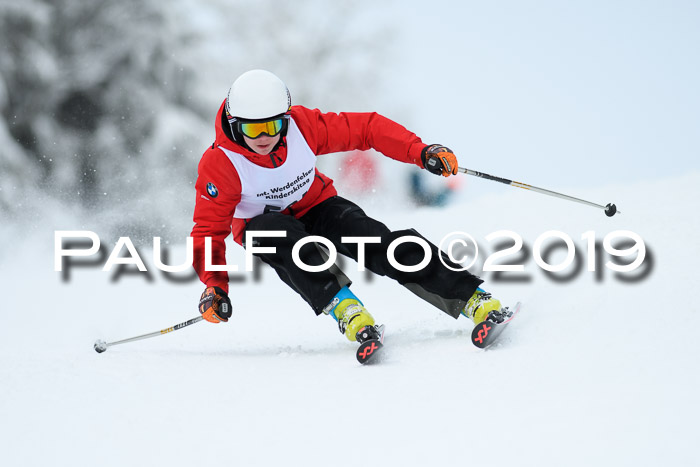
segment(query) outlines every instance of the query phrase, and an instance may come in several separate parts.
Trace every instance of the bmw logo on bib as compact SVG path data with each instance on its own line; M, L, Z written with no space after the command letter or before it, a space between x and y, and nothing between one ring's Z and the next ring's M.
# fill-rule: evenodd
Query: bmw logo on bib
M207 193L213 198L217 197L219 193L217 188L212 182L208 183L206 189L207 189Z

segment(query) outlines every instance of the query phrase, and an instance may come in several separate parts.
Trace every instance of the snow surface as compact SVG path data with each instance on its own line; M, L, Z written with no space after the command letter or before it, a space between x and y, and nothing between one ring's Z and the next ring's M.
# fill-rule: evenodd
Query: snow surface
M391 210L370 203L367 211L394 228L413 227L435 241L454 229L467 231L486 247L485 235L504 228L519 233L530 247L539 234L554 229L568 233L579 246L583 232L595 230L599 239L613 230L626 229L642 235L653 257L651 272L645 280L625 284L606 269L600 282L584 268L573 280L559 284L545 277L530 258L525 267L533 281L524 283L486 282L485 288L507 303L523 300L524 309L496 347L484 352L469 344L470 322L450 319L387 278L367 282L350 261L345 268L355 281L353 288L387 330L385 359L379 365L361 366L354 360L354 345L344 340L330 318L316 316L266 268L259 283L250 280L231 286L235 315L229 324L213 325L203 322L165 336L114 347L99 355L91 347L97 338L112 341L165 328L197 315L195 304L203 287L196 281L173 285L154 270L151 283L142 275L124 275L116 282L98 268L73 269L68 283L53 268L53 225L49 222L27 241L8 247L12 238L3 234L0 360L0 462L3 466L246 465L495 465L500 466L699 465L696 442L699 411L698 326L695 262L699 256L697 202L700 195L700 171L679 177L578 191L570 194L602 203L614 201L624 213L611 219L591 208L508 187L489 197L464 199L444 209ZM242 249L229 248L229 261L242 265ZM468 179L475 193L484 181ZM566 192L565 186L545 187Z

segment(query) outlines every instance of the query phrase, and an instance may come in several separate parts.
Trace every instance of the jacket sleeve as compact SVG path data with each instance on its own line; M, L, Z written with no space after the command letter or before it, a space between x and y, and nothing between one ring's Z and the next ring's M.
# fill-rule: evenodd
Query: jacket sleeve
M201 281L207 286L218 286L228 292L229 277L227 271L205 271L205 238L210 236L212 243L211 253L213 266L226 264L226 251L225 240L233 229L239 233L242 229L243 220L232 218L233 214L240 199L241 185L236 171L221 150L212 148L206 151L199 164L197 181L195 185L196 193L196 201L193 219L195 224L190 235L193 239L193 265Z
M291 114L311 148L317 155L345 151L374 149L391 158L402 162L411 163L423 168L421 160L421 151L426 146L419 137L399 124L377 113L323 113L317 109L312 110L301 106L293 106Z

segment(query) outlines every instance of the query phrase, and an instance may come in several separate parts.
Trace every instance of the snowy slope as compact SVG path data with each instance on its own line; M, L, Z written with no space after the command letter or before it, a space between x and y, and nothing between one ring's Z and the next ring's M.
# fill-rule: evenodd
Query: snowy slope
M607 270L600 281L584 269L573 280L558 284L545 277L531 259L525 264L530 283L488 282L484 286L505 302L524 301L524 310L496 348L483 352L468 343L469 322L448 318L386 278L365 281L349 261L346 268L355 281L353 288L380 322L387 323L386 358L380 365L362 367L354 361L354 347L339 335L331 319L316 316L267 269L261 279L233 286L235 317L227 326L201 323L170 335L112 348L100 356L91 349L96 338L114 340L164 328L194 316L201 286L197 281L178 285L165 281L156 270L150 283L140 276L125 276L115 283L99 269L76 269L67 283L53 269L53 226L46 226L32 239L3 253L0 343L0 455L1 465L103 465L382 465L698 465L700 459L694 446L699 411L698 341L699 308L690 292L696 290L695 263L700 254L696 238L700 173L624 186L609 186L571 194L599 202L615 201L624 214L609 219L593 209L507 187L497 195L471 200L483 181L471 179L463 200L445 209L391 210L372 205L367 210L394 228L412 226L434 241L453 230L465 230L486 246L485 235L501 229L516 231L530 247L539 234L554 229L568 233L579 246L583 232L595 230L600 238L618 228L641 234L654 258L650 275L642 282L624 283ZM243 264L240 250L232 250L229 259ZM508 440L502 447L488 448L489 441Z

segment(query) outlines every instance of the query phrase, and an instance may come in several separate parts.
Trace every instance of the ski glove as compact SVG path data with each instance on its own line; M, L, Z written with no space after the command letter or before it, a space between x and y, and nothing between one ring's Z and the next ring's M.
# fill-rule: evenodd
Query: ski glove
M458 162L456 157L450 149L444 146L435 144L424 147L421 153L421 158L424 168L430 172L437 175L442 175L446 177L457 174L458 168Z
M222 289L218 287L207 287L201 296L199 303L199 310L205 320L213 323L226 322L232 315L232 309L231 302L226 292Z

